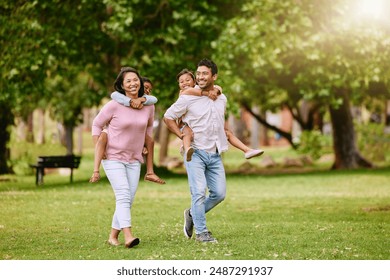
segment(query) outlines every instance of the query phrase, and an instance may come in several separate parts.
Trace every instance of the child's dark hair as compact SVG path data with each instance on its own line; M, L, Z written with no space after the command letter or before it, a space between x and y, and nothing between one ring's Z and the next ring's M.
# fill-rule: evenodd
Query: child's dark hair
M177 73L176 80L179 81L179 79L182 75L187 74L189 74L195 82L195 77L193 73L189 70L185 68L186 69L181 70L178 74Z
M153 84L149 78L144 76L142 78L143 83L150 83L153 87Z

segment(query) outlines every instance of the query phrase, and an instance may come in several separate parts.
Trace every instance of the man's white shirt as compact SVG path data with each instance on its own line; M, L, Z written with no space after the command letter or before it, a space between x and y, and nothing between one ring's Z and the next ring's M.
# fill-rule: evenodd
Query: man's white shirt
M182 121L188 124L188 126L193 130L194 137L192 145L194 149L199 149L207 152L214 153L217 151L221 153L228 150L228 144L224 128L225 118L225 114L227 99L225 95L221 93L215 101L206 96L181 95L175 103L168 109L164 115L166 119L176 120L182 117Z

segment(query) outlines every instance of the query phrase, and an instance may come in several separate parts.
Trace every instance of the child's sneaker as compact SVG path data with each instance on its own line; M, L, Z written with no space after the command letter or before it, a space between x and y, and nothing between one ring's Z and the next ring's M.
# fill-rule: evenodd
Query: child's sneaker
M186 161L188 162L192 160L192 157L194 150L191 146L186 152Z
M259 156L261 156L264 152L263 150L253 149L251 149L251 150L245 153L245 158L248 159Z

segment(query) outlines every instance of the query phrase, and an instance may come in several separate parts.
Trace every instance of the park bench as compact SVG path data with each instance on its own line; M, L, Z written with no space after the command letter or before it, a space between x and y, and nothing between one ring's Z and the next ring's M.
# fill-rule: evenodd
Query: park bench
M30 165L31 167L36 169L36 185L40 185L43 184L43 177L45 174L45 168L71 168L70 179L71 184L73 181L73 170L74 168L78 168L81 160L81 156L70 155L66 155L64 156L39 156L36 164L32 164Z

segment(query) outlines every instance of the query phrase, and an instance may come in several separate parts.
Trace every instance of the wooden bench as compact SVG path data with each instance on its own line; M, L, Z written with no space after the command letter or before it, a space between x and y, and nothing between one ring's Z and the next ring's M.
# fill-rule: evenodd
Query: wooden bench
M33 168L36 168L36 185L40 185L43 184L43 177L45 174L45 168L71 168L70 179L71 184L73 181L73 170L74 168L78 168L81 160L81 156L70 155L66 155L64 156L39 156L36 164L32 165L29 165Z

